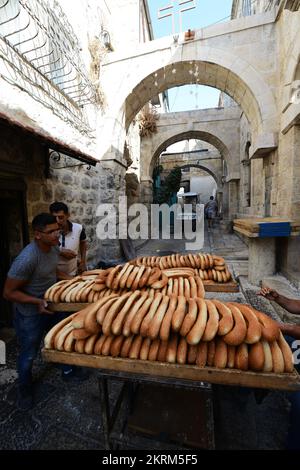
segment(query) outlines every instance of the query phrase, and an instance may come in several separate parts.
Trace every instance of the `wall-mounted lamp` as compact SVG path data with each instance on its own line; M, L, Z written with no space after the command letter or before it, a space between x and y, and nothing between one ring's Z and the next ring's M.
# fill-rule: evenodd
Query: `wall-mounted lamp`
M59 162L61 162L62 155L58 152L54 150L47 150L46 148L45 161L45 177L48 178L50 177L50 170L52 169L57 170L70 168L81 167L85 166L87 171L91 170L91 165L87 164L89 163L84 163L84 162L72 165L58 165Z

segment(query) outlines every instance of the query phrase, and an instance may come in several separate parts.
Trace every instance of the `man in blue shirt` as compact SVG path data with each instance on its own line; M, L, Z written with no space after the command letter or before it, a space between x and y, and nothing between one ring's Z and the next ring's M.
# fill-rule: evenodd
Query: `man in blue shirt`
M17 365L19 380L19 388L18 403L20 408L24 410L31 408L33 404L32 373L33 361L37 355L42 338L45 330L55 324L59 319L57 315L47 309L47 303L43 297L47 289L59 279L71 279L71 277L57 270L59 251L59 228L55 218L51 214L42 213L33 218L32 225L34 236L34 240L24 248L14 261L8 273L3 294L5 299L15 303L14 324L20 347Z

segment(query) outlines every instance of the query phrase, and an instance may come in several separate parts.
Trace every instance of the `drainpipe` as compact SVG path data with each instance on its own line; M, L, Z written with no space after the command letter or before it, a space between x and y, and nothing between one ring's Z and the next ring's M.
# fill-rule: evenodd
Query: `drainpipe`
M152 25L151 18L148 5L148 0L142 0L142 1L146 16L146 20L148 25L150 37L150 40L153 40L154 38Z
M236 18L237 12L237 0L233 0L231 11L231 20Z

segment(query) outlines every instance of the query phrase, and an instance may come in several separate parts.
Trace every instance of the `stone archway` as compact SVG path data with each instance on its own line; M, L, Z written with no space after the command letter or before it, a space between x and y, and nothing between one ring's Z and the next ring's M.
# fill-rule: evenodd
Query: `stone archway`
M198 164L190 163L192 164L188 164L180 166L181 170L182 169L190 167L198 168L204 171L210 175L215 181L218 187L219 186L220 186L222 182L212 170L206 166Z
M222 173L219 172L219 174L208 166L203 164L191 163L187 163L189 164L179 166L182 171L186 168L195 168L201 170L206 174L201 176L209 176L208 180L213 180L214 184L212 186L210 181L205 181L206 177L199 185L199 181L195 186L197 187L192 189L190 185L189 186L191 191L197 191L200 195L200 202L205 204L208 200L209 196L216 195L218 206L221 212L227 214L228 210L228 201L223 201L223 188ZM191 180L188 180L190 184L191 184Z
M109 54L102 66L102 85L106 92L106 114L108 121L101 131L103 142L99 151L102 156L106 157L105 143L109 135L115 142L114 149L119 139L125 139L126 130L140 109L154 96L171 87L194 83L215 87L232 97L242 108L250 123L252 136L251 157L272 151L277 144L276 137L278 130L278 113L273 71L276 67L277 44L274 40L273 30L276 26L276 10L195 31L194 41L185 41L183 32L175 45L172 35L140 45L131 50L127 50L122 54ZM257 55L257 37L265 44ZM117 137L113 123L114 119L120 123Z
M183 33L175 44L172 36L146 43L120 53L110 53L102 65L102 85L106 100L106 109L101 126L98 130L99 144L98 154L101 160L107 160L115 166L124 164L122 157L127 130L139 111L152 97L169 88L186 84L202 84L217 88L232 97L241 107L249 122L251 138L250 158L269 154L277 147L278 117L277 100L278 83L273 74L278 68L276 60L278 49L278 41L274 41L274 29L277 33L275 8L272 12L236 20L195 31L194 41L185 41ZM237 192L234 188L239 177L239 170L231 167L231 158L227 160L229 185L233 189L229 199L238 201ZM259 38L259 42L265 46L257 54L257 42L254 38ZM118 196L115 191L112 195L112 201ZM144 177L149 179L149 173Z
M141 145L141 181L151 179L154 167L158 158L163 151L168 147L173 144L179 142L183 140L190 139L200 140L208 143L214 146L220 153L228 165L228 162L230 162L230 152L228 148L220 138L210 133L199 130L197 131L188 131L181 133L172 135L159 144L157 148L154 151L152 155L147 155L146 157L146 152L143 152L143 145ZM156 136L153 136L154 142L160 138ZM174 129L172 132L174 133Z
M247 83L231 69L224 66L214 61L212 57L210 61L195 60L193 57L193 60L174 62L158 69L142 79L133 89L127 97L125 102L126 128L128 127L136 115L145 104L154 96L165 91L169 88L189 84L197 84L209 86L216 88L224 92L231 97L240 105L251 124L252 132L256 135L263 127L263 121L267 119L266 112L262 103L260 104L255 93ZM255 82L254 77L250 78ZM257 90L259 94L262 90ZM252 88L256 88L254 84Z
M103 87L107 94L107 115L114 115L116 120L123 123L125 133L138 112L153 96L172 87L187 84L201 84L211 86L223 91L230 96L240 105L248 119L251 127L252 141L251 157L269 152L276 147L276 133L278 129L278 114L273 89L269 86L273 79L272 71L276 65L274 61L276 56L275 46L269 36L269 29L276 19L275 12L271 14L259 15L250 19L243 18L242 24L238 21L229 22L223 30L221 25L217 28L195 31L195 39L191 42L184 41L184 37L179 37L178 43L174 44L172 37L166 37L141 46L123 56L110 55L102 68ZM256 45L248 38L256 36L261 38L266 46L257 56L255 49ZM107 126L103 132L104 141L106 134L118 139ZM247 44L247 49L240 47Z
M217 136L213 134L212 130L215 124L210 127L210 132L201 130L187 130L176 134L176 128L173 126L165 126L165 132L160 131L150 137L142 139L141 146L141 173L140 177L141 185L141 200L146 204L151 204L153 199L152 184L152 177L154 168L160 155L166 148L175 143L188 139L200 140L210 144L219 152L221 159L219 171L213 166L208 163L204 164L195 164L185 161L185 164L180 166L194 166L202 169L211 175L215 179L224 211L224 218L229 219L236 210L235 203L229 208L229 194L235 192L239 176L239 155L236 146L239 141L239 134L233 139L222 119L222 110L220 110L220 128L215 127ZM197 115L202 114L202 111L183 113L172 113L171 122L175 114L186 115L190 118ZM230 117L228 121L232 123L233 116L239 112L236 110L227 111ZM219 110L213 110L216 114ZM164 123L160 123L161 128ZM222 137L226 142L222 141Z
M97 130L99 137L98 155L101 160L107 160L115 165L124 164L122 157L127 130L139 111L152 97L169 88L186 84L202 84L217 88L230 96L239 104L249 121L252 145L250 151L250 158L268 154L277 147L278 117L276 98L276 85L274 81L274 72L277 66L276 62L277 45L274 41L273 31L276 26L276 12L274 11L202 29L196 30L193 41L185 41L184 34L180 34L176 44L172 36L166 37L143 44L121 53L112 53L107 56L101 70L101 81L106 100L106 108L101 127ZM258 36L265 47L257 53L257 43L252 40ZM234 175L228 161L229 177L237 180L239 176L238 171Z

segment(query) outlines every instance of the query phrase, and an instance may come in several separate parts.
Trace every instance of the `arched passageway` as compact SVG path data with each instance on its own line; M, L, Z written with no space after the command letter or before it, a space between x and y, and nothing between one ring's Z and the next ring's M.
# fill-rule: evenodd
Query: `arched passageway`
M178 163L178 166L183 167L191 166L201 168L213 176L217 185L217 190L223 209L225 218L229 219L231 215L231 209L229 206L229 189L235 192L237 182L239 175L238 132L234 139L228 127L232 121L228 119L227 126L221 119L219 122L219 128L208 122L206 127L212 131L214 126L216 131L217 136L207 131L187 130L188 124L183 132L175 134L176 130L179 126L165 126L165 132L160 131L149 138L142 140L141 147L141 199L144 203L149 204L153 202L152 179L153 171L161 154L170 146L178 142L188 139L195 139L209 144L215 148L216 152L219 156L219 161L217 165L217 159L200 161L191 161L191 155L187 154L183 154L185 160ZM198 114L195 112L190 113L177 113L184 115ZM232 204L232 211L236 211L236 205ZM221 138L227 142L222 141Z

